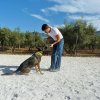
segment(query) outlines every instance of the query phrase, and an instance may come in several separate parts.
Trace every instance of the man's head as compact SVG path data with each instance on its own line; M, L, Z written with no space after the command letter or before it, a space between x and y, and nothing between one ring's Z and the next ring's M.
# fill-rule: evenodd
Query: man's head
M43 24L41 28L43 32L44 30L45 33L49 33L51 31L51 27L49 25L45 24Z

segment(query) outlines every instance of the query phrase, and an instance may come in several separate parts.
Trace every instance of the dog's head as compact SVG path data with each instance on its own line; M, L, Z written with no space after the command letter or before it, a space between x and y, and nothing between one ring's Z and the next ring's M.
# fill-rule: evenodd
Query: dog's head
M35 54L39 56L42 56L44 51L48 48L45 46L43 47L35 47L37 48L37 52Z
M44 46L40 47L36 47L38 52L41 52L43 54L44 51L48 49L48 46Z

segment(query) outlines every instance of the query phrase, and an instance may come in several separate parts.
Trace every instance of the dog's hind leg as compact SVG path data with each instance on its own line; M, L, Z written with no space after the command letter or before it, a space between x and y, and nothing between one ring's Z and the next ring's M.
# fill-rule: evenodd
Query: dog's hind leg
M29 73L26 73L20 72L20 75L29 75Z

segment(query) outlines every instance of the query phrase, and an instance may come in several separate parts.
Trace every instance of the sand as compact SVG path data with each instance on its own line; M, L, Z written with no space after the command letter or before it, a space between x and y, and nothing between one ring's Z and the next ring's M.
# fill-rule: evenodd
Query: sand
M100 58L94 57L62 57L62 63L61 70L58 72L50 72L46 70L50 65L50 56L43 56L42 58L41 65L42 73L43 71L44 75L42 75L38 73L37 74L33 67L33 69L29 74L28 76L24 75L18 75L4 76L0 76L0 100L100 100ZM8 72L12 72L14 70L26 59L32 55L10 55L0 54L0 74Z

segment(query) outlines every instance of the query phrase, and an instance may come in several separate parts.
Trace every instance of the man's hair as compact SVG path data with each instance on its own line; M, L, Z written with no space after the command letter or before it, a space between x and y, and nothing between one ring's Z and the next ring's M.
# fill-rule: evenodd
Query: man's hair
M45 24L43 24L41 28L43 32L45 29L46 29L50 27L49 25Z

